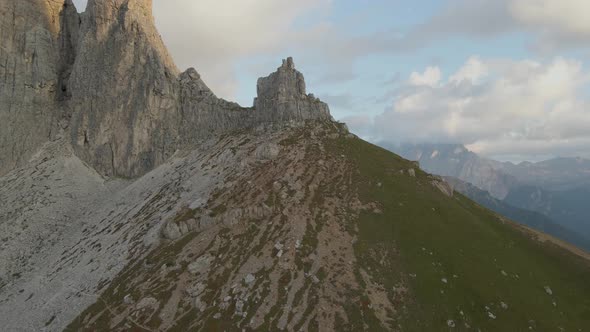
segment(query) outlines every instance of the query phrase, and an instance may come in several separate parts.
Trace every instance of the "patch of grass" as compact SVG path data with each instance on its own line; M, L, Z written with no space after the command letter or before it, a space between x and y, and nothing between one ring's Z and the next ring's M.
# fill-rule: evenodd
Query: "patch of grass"
M213 208L210 214L209 213L210 217L215 217L220 215L226 212L227 211L227 207L223 204L220 204Z
M181 209L181 210L177 215L174 220L175 223L178 224L181 222L187 221L194 218L196 214L199 211L188 208L190 207L185 207Z
M280 145L286 147L294 146L294 145L298 144L299 140L299 136L295 135L289 136L291 137L286 138L279 142Z

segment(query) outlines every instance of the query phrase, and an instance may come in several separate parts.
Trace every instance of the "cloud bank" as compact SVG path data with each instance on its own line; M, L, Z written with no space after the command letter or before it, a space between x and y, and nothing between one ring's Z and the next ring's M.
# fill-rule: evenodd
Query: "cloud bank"
M515 61L508 59L483 59L472 56L460 69L443 80L440 68L430 67L421 72L412 73L405 84L395 90L393 105L374 119L350 118L351 127L377 141L405 142L431 142L464 143L475 151L487 155L566 154L586 153L590 140L590 105L585 88L590 79L590 74L579 61L556 58L546 64L530 60Z

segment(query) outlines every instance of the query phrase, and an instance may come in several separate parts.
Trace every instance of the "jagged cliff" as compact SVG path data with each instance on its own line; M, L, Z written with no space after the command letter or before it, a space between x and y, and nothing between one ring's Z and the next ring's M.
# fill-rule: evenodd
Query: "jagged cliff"
M0 55L4 77L1 101L3 107L0 112L2 127L0 133L0 175L26 161L42 144L63 132L70 137L75 153L101 173L108 176L135 177L142 175L168 159L179 148L189 146L215 134L272 123L299 122L311 119L331 119L327 105L305 92L303 75L295 70L292 59L285 60L277 72L258 81L258 96L253 107L246 108L216 97L192 68L180 74L155 28L151 0L90 0L85 13L78 15L71 1L51 1L27 0L17 2L2 0L2 37L11 41Z

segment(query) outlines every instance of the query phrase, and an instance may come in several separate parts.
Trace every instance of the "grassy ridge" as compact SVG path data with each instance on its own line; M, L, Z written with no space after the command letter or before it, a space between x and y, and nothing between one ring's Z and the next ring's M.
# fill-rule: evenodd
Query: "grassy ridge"
M377 202L382 213L367 212L362 214L358 223L359 242L354 246L362 269L366 270L388 290L391 302L399 304L402 316L396 323L403 331L448 330L454 325L454 330L511 331L585 331L590 325L590 269L588 262L559 248L537 242L511 226L500 222L497 216L460 195L448 198L430 184L430 176L416 169L416 178L399 172L416 166L385 150L358 139L336 139L331 146L331 152L337 155L345 155L358 171L356 182L363 203ZM551 296L545 287L549 287Z

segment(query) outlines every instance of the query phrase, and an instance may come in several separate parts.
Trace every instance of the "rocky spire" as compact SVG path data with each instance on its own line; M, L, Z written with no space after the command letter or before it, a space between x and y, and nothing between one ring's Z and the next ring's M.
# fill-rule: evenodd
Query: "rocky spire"
M329 109L327 105L316 98L311 94L306 94L306 87L303 75L295 69L294 61L292 57L288 57L276 71L267 77L260 78L257 83L257 97L254 102L256 110L264 114L269 114L281 120L314 119L330 119Z

